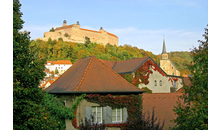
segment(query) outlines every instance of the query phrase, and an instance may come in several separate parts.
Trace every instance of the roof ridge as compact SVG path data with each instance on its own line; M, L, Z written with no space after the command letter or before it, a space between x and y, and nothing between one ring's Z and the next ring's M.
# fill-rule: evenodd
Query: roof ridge
M82 84L82 83L84 80L87 73L89 66L90 68L91 63L94 58L94 56L92 56L87 66L82 78L80 82L74 91L77 91Z
M117 75L117 76L126 81L126 83L130 85L131 86L136 89L140 89L141 92L141 90L144 91L141 89L136 87L132 84L130 83L120 75L114 71L102 62L97 58L99 62L100 62L105 66L111 71Z

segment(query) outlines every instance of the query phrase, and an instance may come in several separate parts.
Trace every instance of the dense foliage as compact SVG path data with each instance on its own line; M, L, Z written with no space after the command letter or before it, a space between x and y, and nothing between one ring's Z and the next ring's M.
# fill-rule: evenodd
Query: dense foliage
M47 61L42 57L40 58L38 54L39 50L34 46L30 46L31 41L30 40L29 32L19 32L20 29L22 29L22 25L24 22L21 18L22 14L20 11L21 4L18 0L14 0L13 3L13 129L53 129L51 130L58 129L65 129L65 119L74 119L75 117L74 112L77 106L82 99L86 95L82 95L76 98L71 108L66 108L62 102L62 100L58 100L58 98L45 92L38 88L40 80L44 79L45 73L43 72L45 68L44 65ZM49 44L52 46L54 41L49 40Z
M51 118L46 109L42 104L44 101L44 94L42 90L38 88L39 82L43 78L45 74L43 73L45 60L39 59L36 53L33 49L29 48L30 40L29 33L25 32L19 34L19 30L21 29L24 22L21 18L22 14L20 10L21 5L18 0L14 0L13 3L13 125L14 129L52 129L56 128L56 121Z
M178 116L175 120L174 120L177 124L175 129L181 129L179 130L186 129L208 129L208 29L205 29L205 34L202 36L206 39L203 41L199 40L200 44L198 48L194 48L192 51L193 61L189 68L191 72L192 77L190 78L192 85L189 87L184 87L185 89L185 93L182 98L186 102L182 105L180 101L174 110Z
M43 41L39 40L33 41L31 42L31 46L37 45L36 46L39 50L39 54L40 56L45 58L48 60L71 60L72 63L76 62L79 59L81 59L92 55L97 57L99 59L115 61L130 60L128 59L137 58L147 57L149 56L158 64L161 57L161 55L155 55L151 52L146 51L142 49L128 45L120 46L119 47L113 46L109 44L105 46L95 43L91 43L90 39L87 36L85 40L86 40L85 44L80 44L69 42L63 42L62 39L57 41L54 40L54 41L49 38L48 41ZM190 63L191 61L190 53L188 52L171 52L169 55L171 59L175 64L178 69L180 70L181 74L189 74L188 67L187 69L185 63Z

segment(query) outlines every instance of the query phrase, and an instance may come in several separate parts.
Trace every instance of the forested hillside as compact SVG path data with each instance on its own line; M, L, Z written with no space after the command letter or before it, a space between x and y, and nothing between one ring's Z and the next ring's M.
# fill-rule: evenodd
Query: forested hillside
M117 61L127 60L137 57L135 58L147 57L149 56L159 64L160 56L161 55L155 55L151 52L140 49L136 47L132 47L131 45L125 45L117 47L116 46L108 45L104 46L100 44L95 43L91 43L89 39L88 38L85 44L80 44L69 42L63 42L61 38L59 41L53 41L49 38L47 42L39 40L35 41L32 41L30 47L35 47L33 48L38 49L39 54L41 58L46 58L46 60L71 60L72 63L76 62L79 59L87 57L93 55L100 59L106 60ZM190 54L189 52L171 52L169 55L170 58L179 70L180 70L181 74L189 74L189 72L186 67L185 63L190 63L191 59Z

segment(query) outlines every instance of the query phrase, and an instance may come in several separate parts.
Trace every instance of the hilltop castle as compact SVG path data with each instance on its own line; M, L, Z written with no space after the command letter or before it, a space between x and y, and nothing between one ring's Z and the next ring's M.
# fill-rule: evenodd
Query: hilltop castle
M62 27L58 27L54 30L49 32L45 32L43 38L38 38L34 40L40 40L47 41L49 37L50 38L53 40L57 40L62 37L63 41L79 43L85 43L85 37L91 38L90 39L91 42L95 42L99 44L107 45L109 43L110 45L114 45L118 46L118 37L115 35L106 31L101 27L99 30L99 31L92 30L81 28L80 27L78 20L76 24L68 25L66 20L63 21L63 25Z

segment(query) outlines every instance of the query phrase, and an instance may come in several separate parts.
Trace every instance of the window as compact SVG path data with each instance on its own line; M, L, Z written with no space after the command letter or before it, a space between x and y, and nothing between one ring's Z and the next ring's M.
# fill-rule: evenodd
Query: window
M126 122L128 117L127 108L112 108L108 106L105 107L93 106L92 107L88 106L89 107L85 107L85 117L86 119L94 122L95 123L102 123L103 121L104 120L106 124L118 124Z
M160 86L162 86L162 80L160 80Z
M63 67L60 68L63 69Z
M155 86L157 86L157 81L155 79L154 84L155 82Z
M115 108L113 109L112 110L112 122L122 122L122 108Z
M176 81L174 81L174 87L176 87Z
M94 122L97 123L102 123L102 107L92 107L92 115L94 118Z

